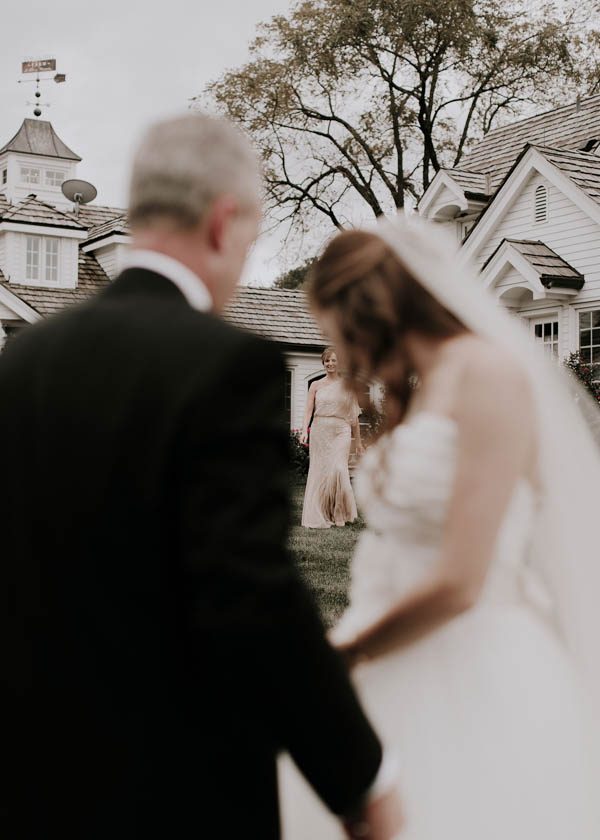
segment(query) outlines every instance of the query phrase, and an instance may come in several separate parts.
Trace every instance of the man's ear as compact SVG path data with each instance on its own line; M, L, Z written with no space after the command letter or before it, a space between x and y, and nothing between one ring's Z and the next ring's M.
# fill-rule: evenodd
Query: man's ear
M212 250L219 253L222 251L228 235L231 224L239 209L239 204L235 197L228 195L223 195L216 198L213 203L207 219L207 239Z

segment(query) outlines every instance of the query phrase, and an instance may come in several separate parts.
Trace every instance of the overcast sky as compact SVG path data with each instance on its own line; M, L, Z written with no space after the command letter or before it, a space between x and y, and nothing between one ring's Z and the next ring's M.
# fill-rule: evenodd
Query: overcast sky
M95 4L72 0L20 0L5 6L2 17L2 48L0 52L0 147L12 137L25 117L31 114L35 84L20 84L22 59L56 57L57 71L67 74L66 84L45 83L41 101L52 103L41 118L49 119L64 142L83 158L78 174L98 188L97 204L125 207L128 171L133 149L145 126L151 121L186 110L191 97L201 92L205 84L229 68L244 63L257 24L289 9L290 0L168 0L156 4L149 0L104 0ZM255 250L245 280L262 284L271 281L282 268L275 241L262 241Z

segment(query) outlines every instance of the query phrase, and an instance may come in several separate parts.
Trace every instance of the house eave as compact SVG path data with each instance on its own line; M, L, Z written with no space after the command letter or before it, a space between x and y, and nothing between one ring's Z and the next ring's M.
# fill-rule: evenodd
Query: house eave
M130 235L122 233L107 233L93 239L88 239L82 247L82 250L86 253L91 252L110 245L128 245L131 243L131 239Z
M37 232L43 234L47 234L49 230L53 230L60 231L60 236L64 238L72 238L82 240L86 239L87 230L83 228L74 228L58 224L35 222L20 220L17 221L3 220L0 223L0 232L7 231L22 233L22 228L26 227L32 232Z

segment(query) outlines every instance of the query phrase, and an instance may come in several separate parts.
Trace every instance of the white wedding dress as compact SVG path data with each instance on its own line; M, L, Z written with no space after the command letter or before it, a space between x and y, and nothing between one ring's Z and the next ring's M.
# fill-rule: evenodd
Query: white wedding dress
M526 481L518 482L499 534L495 555L477 605L413 645L356 668L353 678L363 703L387 750L399 764L398 783L407 821L401 840L599 840L600 824L594 808L600 792L592 789L596 776L586 704L576 671L552 626L551 607L542 583L528 566L528 548L536 523L536 496ZM369 525L360 539L352 565L351 602L334 633L341 641L372 622L415 586L436 563L455 473L457 428L450 418L422 411L378 441L365 455L356 480L357 499ZM287 758L280 763L284 840L326 840L344 835ZM494 481L493 475L482 476L482 481Z

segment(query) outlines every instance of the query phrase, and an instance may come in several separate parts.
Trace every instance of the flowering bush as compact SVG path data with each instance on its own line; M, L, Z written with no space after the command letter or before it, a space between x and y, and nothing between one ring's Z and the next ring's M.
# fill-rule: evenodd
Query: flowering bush
M592 396L596 402L600 404L600 382L596 381L598 374L597 366L582 362L578 352L574 352L569 355L569 357L564 360L564 364L568 371L579 380Z
M298 429L292 429L290 433L291 457L291 461L292 471L295 476L302 478L307 477L309 466L309 448L308 443L302 445L301 440L302 431Z

